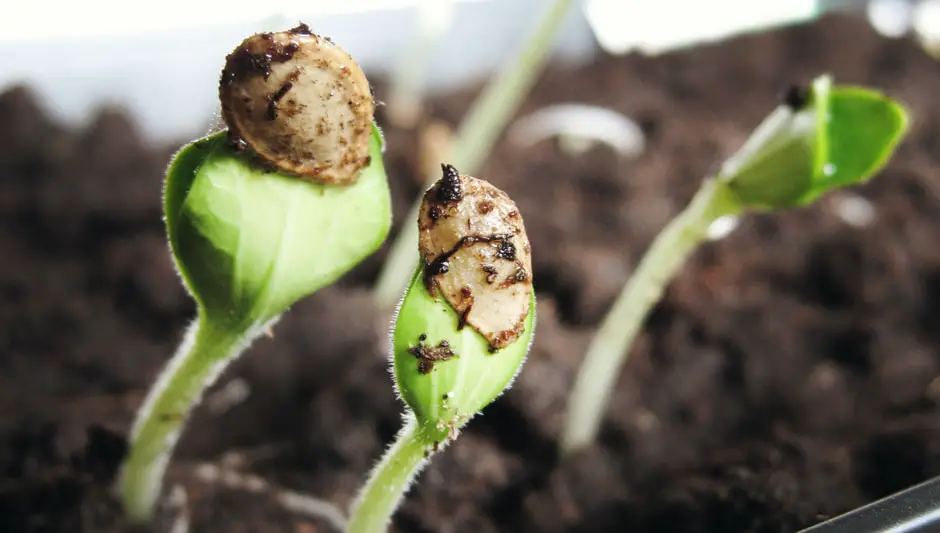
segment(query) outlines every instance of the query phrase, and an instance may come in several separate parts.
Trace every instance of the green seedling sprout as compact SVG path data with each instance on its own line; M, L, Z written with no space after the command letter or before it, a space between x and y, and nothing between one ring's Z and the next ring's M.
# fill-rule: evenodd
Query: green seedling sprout
M667 225L654 241L600 326L575 379L561 439L561 452L568 454L591 444L595 440L603 413L630 347L650 310L659 300L666 286L691 253L707 238L709 228L716 220L749 212L766 212L806 206L828 191L865 182L886 164L908 129L908 113L900 104L877 92L860 87L832 86L829 76L818 77L809 88L794 87L787 91L782 102L760 125L737 153L725 162L716 176L706 179L686 209Z
M555 37L575 0L554 0L544 13L537 26L518 53L483 90L474 102L459 126L454 142L446 158L462 171L472 174L477 171L542 70ZM396 302L415 268L414 249L418 240L416 227L405 225L396 237L374 288L373 296L378 308L391 308ZM417 198L405 220L413 220L417 217L421 199ZM437 179L429 176L428 187Z
M118 487L129 521L144 522L152 516L169 458L191 409L228 364L262 334L295 302L331 283L377 249L386 238L391 224L390 194L382 161L383 141L373 121L374 106L370 86L356 63L340 48L301 25L289 31L252 35L229 55L221 77L220 98L227 130L193 142L177 152L165 176L163 208L171 252L184 284L197 303L197 315L176 352L140 407L130 434L130 451L121 469Z
M444 165L444 176L424 194L418 218L420 261L397 312L391 337L391 362L397 394L408 405L403 428L373 472L354 504L346 533L383 533L410 484L431 456L453 441L466 423L507 389L521 368L534 335L535 302L531 276L531 252L520 213L508 196L483 180L460 175L452 166Z

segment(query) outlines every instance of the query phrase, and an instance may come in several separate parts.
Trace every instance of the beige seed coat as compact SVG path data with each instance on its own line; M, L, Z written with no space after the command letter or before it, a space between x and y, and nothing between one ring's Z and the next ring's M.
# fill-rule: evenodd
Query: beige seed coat
M489 341L491 350L497 350L510 344L522 333L531 302L531 250L522 219L514 202L502 191L485 181L469 176L459 176L455 168L444 165L444 177L425 193L419 217L419 249L425 265L425 283L430 293L442 295L459 315L463 323L475 329Z
M290 31L256 34L246 39L227 58L220 82L220 97L223 117L235 142L244 145L277 170L322 183L347 184L355 181L361 169L369 164L369 140L375 107L368 81L360 68L345 51L328 39L312 34L304 24Z

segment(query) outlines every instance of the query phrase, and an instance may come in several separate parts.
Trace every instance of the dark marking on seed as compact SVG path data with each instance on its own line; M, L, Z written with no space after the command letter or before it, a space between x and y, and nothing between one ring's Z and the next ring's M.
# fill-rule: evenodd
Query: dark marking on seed
M481 268L487 275L486 279L487 283L491 284L495 282L498 274L498 270L495 266L487 264L483 264Z
M230 85L239 80L254 75L261 74L266 81L272 73L272 64L285 62L291 59L299 48L299 44L294 42L282 43L273 40L273 36L269 33L261 34L261 38L268 42L267 48L259 53L254 48L251 44L243 45L227 56L226 65L222 74L222 87Z
M460 180L458 171L453 166L446 164L442 164L442 177L439 183L436 195L437 202L456 202L461 200L463 196L462 186Z
M438 275L447 273L449 270L449 259L456 253L465 246L479 243L494 242L505 243L513 236L510 234L494 234L486 236L471 235L462 237L451 249L442 253L425 265L424 278L425 287L429 292L433 294L434 278ZM512 247L513 255L516 248Z
M489 343L488 349L490 353L494 353L506 345L511 340L517 339L525 330L524 324L524 320L520 320L515 327L499 332L494 340Z
M493 202L487 200L483 200L476 205L478 213L483 214L488 214L493 210L494 206Z
M241 137L237 135L231 130L229 130L228 137L228 142L231 148L236 152L240 153L245 151L248 147L247 143Z
M429 209L428 215L432 222L436 221L443 216L443 210L439 206L433 205Z
M458 322L457 326L457 330L459 331L463 330L466 326L468 322L468 317L472 310L473 306L473 301L461 312Z
M429 346L422 340L415 346L408 350L409 353L418 359L418 371L422 374L427 374L431 372L435 363L449 360L458 356L450 346L448 341L443 340L436 346Z
M499 242L496 256L502 259L511 260L509 261L515 260L516 256L516 249L514 245L511 241L507 240L503 240Z
M810 93L807 87L799 85L791 85L782 92L780 98L781 103L796 112L803 110L809 102Z
M517 265L517 270L511 275L507 277L503 283L501 283L501 287L507 287L519 283L523 283L528 281L528 274L524 267Z
M295 27L290 30L289 29L289 33L300 35L312 35L312 32L309 26L305 23L301 22Z
M267 116L268 120L275 120L277 117L277 104L287 93L293 86L293 82L289 80L284 82L278 90L274 93L269 101L267 108Z
M466 327L468 321L468 317L472 310L474 303L474 297L471 288L467 286L463 286L460 290L460 294L463 299L462 304L466 302L466 308L461 313L458 321L457 330L459 331Z

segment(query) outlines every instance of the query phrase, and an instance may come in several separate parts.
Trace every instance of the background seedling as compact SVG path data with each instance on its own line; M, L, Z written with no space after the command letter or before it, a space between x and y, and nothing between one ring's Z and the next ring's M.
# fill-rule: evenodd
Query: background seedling
M907 112L900 104L876 92L862 88L832 86L829 78L825 76L816 79L809 88L794 87L786 92L782 102L754 132L741 149L724 164L716 176L706 179L686 209L670 222L658 236L606 316L591 344L574 383L561 442L562 451L568 454L595 441L603 412L630 347L650 309L657 303L669 281L699 244L707 238L710 226L718 220L750 211L771 211L808 205L827 191L867 181L884 166L908 129Z
M259 34L246 39L228 58L220 86L223 116L230 129L193 142L178 152L166 173L164 203L167 238L182 280L197 303L197 315L179 348L141 406L130 436L130 450L118 482L126 513L133 522L148 520L160 492L161 482L169 457L191 408L223 369L295 302L334 281L382 245L390 226L390 197L382 160L382 139L372 120L374 106L367 81L353 60L329 40L318 37L303 25L287 32Z
M518 53L484 89L468 111L457 132L456 137L445 159L464 172L473 173L477 171L494 144L542 69L553 41L574 0L555 0L546 10L535 30ZM413 251L418 239L416 227L406 225L396 238L374 288L374 296L377 306L384 308L392 307L406 285L415 265ZM406 220L417 219L420 202L419 197L412 207ZM428 187L436 177L428 177Z
M431 456L453 441L466 423L507 389L522 365L534 336L535 304L531 275L531 252L521 215L509 197L485 181L459 174L452 166L443 166L443 177L424 194L418 217L420 261L398 311L393 327L391 360L397 393L408 407L403 428L373 472L354 505L347 529L348 533L383 533L411 482Z

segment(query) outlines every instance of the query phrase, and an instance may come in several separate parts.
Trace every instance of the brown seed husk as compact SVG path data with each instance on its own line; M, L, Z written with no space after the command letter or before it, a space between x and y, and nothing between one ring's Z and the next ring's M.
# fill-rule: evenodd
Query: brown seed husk
M363 72L347 53L328 39L311 33L304 24L290 31L257 34L245 39L228 57L220 80L220 97L223 118L228 126L230 136L237 146L246 146L265 162L279 171L321 183L348 184L356 180L362 168L369 164L369 140L375 105L369 84Z
M485 181L458 173L453 167L444 165L444 177L424 193L419 219L419 248L425 267L425 285L431 294L443 296L461 318L460 328L468 324L485 337L494 351L511 344L523 331L531 300L531 249L518 208L505 193Z

